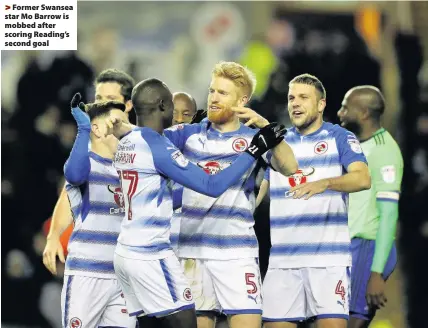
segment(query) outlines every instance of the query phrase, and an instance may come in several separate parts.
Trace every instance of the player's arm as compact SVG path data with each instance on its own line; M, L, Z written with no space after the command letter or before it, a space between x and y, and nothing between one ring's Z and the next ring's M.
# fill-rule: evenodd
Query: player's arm
M195 191L211 197L218 197L228 189L232 185L238 181L251 166L255 161L254 157L244 153L229 167L215 175L209 175L199 167L188 161L178 149L171 147L167 147L166 141L162 139L162 135L158 137L147 133L142 137L147 141L151 148L153 154L155 167L162 174L182 185Z
M294 173L298 170L298 164L293 151L291 147L284 141L283 141L271 150L272 154L271 164L275 171L280 172L283 176L288 176Z
M153 154L155 166L158 171L184 186L193 190L211 197L218 197L239 180L244 174L265 151L279 143L286 129L280 127L276 127L272 125L261 130L256 134L247 150L238 157L231 166L215 175L208 175L203 170L187 160L182 153L170 144L167 139L148 129L142 131L142 135L149 145ZM259 144L261 139L262 144Z
M313 182L298 185L290 189L290 192L294 193L292 198L303 198L308 199L313 195L322 193L328 189L336 191L349 193L363 190L370 189L371 185L371 180L366 158L356 137L349 131L342 129L347 132L342 132L336 139L336 143L338 147L340 164L346 169L347 173L341 176L323 179Z
M366 158L358 140L354 134L344 129L340 129L336 139L336 143L338 148L340 164L346 169L347 173L339 177L327 179L328 184L327 189L342 192L348 192L346 193L357 192L363 190L370 189L371 185L371 180Z
M395 160L392 154L375 153L371 155L383 160L380 165L375 165L371 171L373 184L376 191L376 203L380 216L379 226L376 238L374 258L370 271L381 274L383 272L395 238L399 207L398 204L401 186L403 165L400 159ZM376 163L376 159L374 159L373 163Z
M294 173L298 170L298 164L294 155L294 153L290 146L289 146L284 140L275 147L270 152L272 156L269 155L267 161L275 170L279 172L285 176L288 176ZM268 125L269 121L262 116L251 109L247 107L233 107L232 111L236 113L237 117L246 120L245 126L255 125L258 128L262 128Z
M69 157L64 166L64 174L67 181L73 185L81 185L88 179L90 168L89 151L88 146L90 139L91 124L88 115L81 110L78 106L80 99L80 94L76 94L73 98L71 105L72 109L71 110L72 114L76 121L78 128L77 135Z
M363 152L360 144L355 135L348 131L341 128L336 138L336 142L339 153L340 164L346 169L347 173L339 177L325 179L328 189L336 191L349 193L363 190L370 189L371 185L371 180L366 158Z
M163 134L168 140L172 142L172 143L178 150L183 151L184 146L186 141L186 135L189 136L189 131L195 129L196 124L179 124L164 130Z
M270 183L270 168L267 168L265 173L264 177L260 186L259 192L256 199L256 208L258 207L265 197L269 189Z
M369 306L377 308L384 306L387 300L385 293L385 281L383 275L384 269L391 251L394 242L398 218L399 208L398 204L399 198L399 192L401 185L403 166L402 158L397 156L390 152L380 150L372 154L371 153L370 164L373 187L376 191L376 205L380 215L378 230L376 237L374 255L371 267L371 273L367 288L366 298Z
M347 173L342 176L333 178L325 179L327 183L327 189L336 191L349 193L353 192L357 192L363 190L370 189L371 183L370 175L368 169L367 164L361 161L357 161L350 164L347 168Z
M46 268L53 274L57 274L56 267L56 255L64 264L65 260L63 249L60 240L60 236L71 223L72 221L72 216L70 206L66 192L64 187L54 208L50 228L47 238L47 242L43 254L43 262Z

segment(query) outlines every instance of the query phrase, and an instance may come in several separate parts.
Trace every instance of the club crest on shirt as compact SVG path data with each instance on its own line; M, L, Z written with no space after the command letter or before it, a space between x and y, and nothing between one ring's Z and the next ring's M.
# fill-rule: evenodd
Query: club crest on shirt
M71 319L70 318L70 322L69 327L72 328L81 328L82 326L82 322L79 318L75 317Z
M184 293L183 291L183 296L186 301L192 301L193 298L192 293L190 289L191 288L185 288Z
M202 168L205 172L211 175L214 175L218 173L230 165L230 163L220 163L216 161L206 161L202 162L198 162L197 165Z
M319 155L324 154L328 149L328 143L325 141L321 141L317 143L314 148L314 152Z
M389 165L381 168L381 173L383 181L387 183L391 183L395 182L396 178L396 171L394 166L393 165Z
M246 150L248 146L247 140L243 138L238 138L234 140L232 144L232 147L235 152L242 152Z
M298 185L303 184L307 182L307 176L308 176L312 175L315 171L316 170L312 167L305 169L301 169L297 170L294 174L288 177L288 180L291 187L294 187Z

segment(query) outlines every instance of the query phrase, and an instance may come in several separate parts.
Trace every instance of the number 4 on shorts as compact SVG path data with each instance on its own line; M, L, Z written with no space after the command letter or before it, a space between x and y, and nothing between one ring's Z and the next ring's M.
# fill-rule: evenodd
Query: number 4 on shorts
M336 286L335 293L335 294L340 295L341 295L343 301L344 299L345 301L345 295L346 295L344 286L342 286L342 280L339 280Z

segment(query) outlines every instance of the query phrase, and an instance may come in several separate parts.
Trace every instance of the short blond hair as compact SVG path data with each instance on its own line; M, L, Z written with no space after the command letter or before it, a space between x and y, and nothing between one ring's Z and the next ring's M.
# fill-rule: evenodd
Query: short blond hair
M248 96L248 99L250 99L254 92L257 82L254 73L247 68L238 63L234 62L228 62L222 61L217 63L213 69L212 75L216 77L222 77L230 80L238 87L243 90L244 94Z

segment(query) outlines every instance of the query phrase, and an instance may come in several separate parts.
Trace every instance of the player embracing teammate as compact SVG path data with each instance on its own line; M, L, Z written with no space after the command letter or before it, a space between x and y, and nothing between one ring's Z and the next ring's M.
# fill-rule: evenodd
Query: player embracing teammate
M150 126L151 131L130 125L124 116L110 114L115 111L124 111L119 104L108 105L97 117L105 119L99 134L113 134L121 140L113 166L119 173L126 208L117 248L114 268L124 291L128 309L146 327L194 326L192 304L195 300L198 328L214 328L216 312L228 314L230 327L260 327L262 312L265 327L296 327L298 322L315 317L318 327L346 327L349 318L352 256L348 225L348 194L370 189L371 182L367 161L357 137L345 128L322 121L327 94L322 84L316 77L306 74L295 77L289 84L288 110L293 126L286 134L283 141L270 139L285 133L246 106L256 85L252 73L237 63L221 62L215 66L209 88L207 118L195 120L193 124L181 124L162 130L171 123L173 109L172 94L160 80L144 80L133 90L133 99L139 112L140 126ZM272 246L269 267L262 289L258 263L258 244L253 230L255 201L254 184L260 160L270 166L266 178L270 184L271 209L270 213ZM176 235L178 263L170 256L169 223L172 212L172 194L167 185L168 177L184 185L180 226ZM376 271L385 280L388 275L384 256L376 255L391 250L390 237L374 255L371 280L372 291L376 283ZM376 194L379 201L397 200L396 193L388 186ZM227 183L216 180L205 180L194 170L198 167L208 174L227 177ZM383 165L381 175L385 183L391 182L395 167L387 170L391 165ZM145 261L146 274L131 268L137 261ZM133 185L135 178L144 178L143 190ZM251 155L256 146L255 162L241 158L243 154ZM238 170L234 163L239 158L246 165ZM368 305L383 303L374 295ZM184 179L188 167L192 167L192 178ZM137 153L131 153L140 148L142 159L136 159ZM349 117L342 125L354 121L356 117ZM261 160L260 151L270 149ZM135 231L145 238L135 239ZM402 178L394 176L394 183Z

